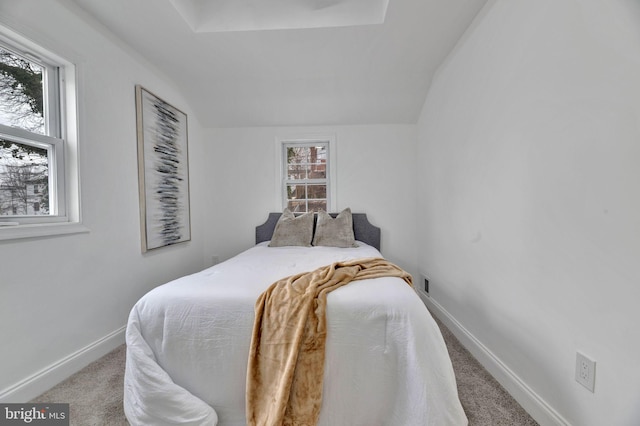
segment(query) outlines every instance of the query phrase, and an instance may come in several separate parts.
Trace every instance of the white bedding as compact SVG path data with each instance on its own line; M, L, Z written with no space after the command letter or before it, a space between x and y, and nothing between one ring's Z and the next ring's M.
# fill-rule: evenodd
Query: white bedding
M256 299L272 283L283 277L316 269L336 261L381 256L376 249L363 243L358 248L300 247L267 248L267 243L261 243L231 259L198 273L178 279L154 289L140 299L131 311L126 334L127 350L124 397L125 414L132 425L202 425L245 426L245 392L247 361ZM327 313L328 328L324 377L323 403L319 426L382 426L467 425L467 420L459 401L452 366L439 329L416 293L400 279L387 277L353 282L329 294Z

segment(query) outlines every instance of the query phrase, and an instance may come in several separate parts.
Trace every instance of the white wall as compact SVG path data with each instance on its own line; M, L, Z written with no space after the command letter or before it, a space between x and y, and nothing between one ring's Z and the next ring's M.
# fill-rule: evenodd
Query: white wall
M99 25L85 16L79 16L67 2L27 0L1 0L0 5L0 22L77 64L80 87L79 97L80 115L80 172L83 222L91 231L85 234L0 242L0 400L23 401L38 394L42 385L51 384L112 347L123 342L123 330L129 311L138 298L154 286L203 267L201 206L202 170L202 131L190 108L172 85L158 72L141 62L99 30ZM141 255L137 172L134 85L139 83L184 111L189 115L192 216L192 241Z
M557 414L573 425L640 425L640 369L636 363L640 352L640 261L640 33L640 3L621 0L492 0L439 71L426 100L419 124L420 214L419 267L432 276L431 297L465 329L500 360ZM578 349L597 361L595 393L591 393L574 381L575 356Z
M255 226L265 222L268 212L282 210L276 191L279 172L276 160L276 137L313 134L331 134L336 136L337 154L336 211L351 207L353 212L366 212L371 223L382 228L382 251L385 256L411 273L415 273L416 257L415 229L417 200L415 196L415 153L416 127L412 125L375 125L371 126L354 126L287 128L254 128L208 129L205 134L208 174L206 181L210 184L206 198L206 213L207 229L205 251L207 259L216 254L222 260L232 256L254 244Z

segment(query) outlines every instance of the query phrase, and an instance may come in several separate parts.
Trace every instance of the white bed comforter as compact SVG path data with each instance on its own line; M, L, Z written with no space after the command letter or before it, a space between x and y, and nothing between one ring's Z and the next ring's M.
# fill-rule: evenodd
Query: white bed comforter
M165 425L204 425L245 426L245 388L248 355L256 300L269 285L283 277L312 270L336 261L381 256L376 249L363 243L357 248L340 249L325 247L289 247L271 248L262 243L231 259L198 273L181 278L156 288L141 298L131 310L126 334L127 352L124 397L125 414L132 425L156 426ZM440 331L421 300L405 282L398 278L387 277L353 282L329 294L327 312L328 329L322 407L319 424L325 426L384 426L467 425L467 420L459 401L452 366Z

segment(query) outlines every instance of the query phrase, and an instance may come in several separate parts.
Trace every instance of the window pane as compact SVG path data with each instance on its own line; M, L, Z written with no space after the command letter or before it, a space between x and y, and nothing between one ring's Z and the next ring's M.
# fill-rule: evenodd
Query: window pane
M287 197L289 200L300 199L306 199L306 189L305 185L287 185Z
M326 163L322 164L314 164L309 167L309 178L316 179L325 179L326 177Z
M306 179L307 177L308 166L304 165L289 165L288 168L288 179L295 180L297 180Z
M307 195L309 199L326 199L326 185L308 185L307 188Z
M294 164L309 163L309 147L287 147L287 164Z
M306 212L306 201L302 200L303 201L289 201L287 205L287 207L290 211L295 213L298 212Z
M316 211L322 210L327 211L326 202L326 200L310 200L308 203L308 207L309 211L311 211L318 212Z
M49 157L48 150L6 140L0 138L0 215L18 215L22 216L39 215L49 215Z
M318 147L311 147L310 150L309 161L310 159L310 168L309 177L317 179L326 178L326 170L327 146L320 146Z
M4 49L0 45L0 123L8 126L20 128L41 134L45 134L45 116L43 82L44 68L16 54Z
M327 153L327 147L325 146L319 146L315 147L310 147L310 162L313 163L318 163L322 162L326 163Z

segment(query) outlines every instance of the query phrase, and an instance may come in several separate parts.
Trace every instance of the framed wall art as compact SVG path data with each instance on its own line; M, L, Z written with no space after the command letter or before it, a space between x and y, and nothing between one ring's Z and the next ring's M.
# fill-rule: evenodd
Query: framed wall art
M139 85L135 85L136 104L138 159L142 252L191 240L188 152L187 115Z

